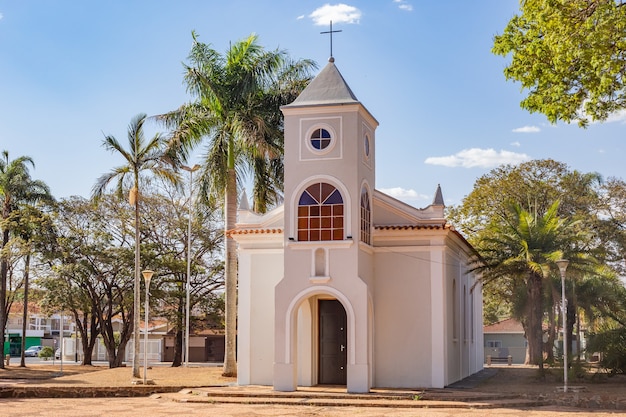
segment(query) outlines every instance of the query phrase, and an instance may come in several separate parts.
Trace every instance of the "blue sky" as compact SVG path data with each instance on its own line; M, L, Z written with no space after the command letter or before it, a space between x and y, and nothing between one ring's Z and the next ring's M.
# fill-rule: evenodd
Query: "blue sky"
M88 196L97 177L123 162L100 147L104 134L112 134L125 143L127 123L138 113L157 114L172 110L190 99L185 90L182 65L191 47L191 30L219 51L226 51L229 44L256 32L263 47L286 49L293 58L313 58L322 69L329 56L329 35L321 35L332 19L333 29L342 31L333 37L333 53L337 66L358 98L380 122L376 138L377 188L420 208L431 203L437 184L441 184L446 205L458 204L471 190L477 178L502 163L515 163L531 159L551 158L568 164L571 169L625 178L624 150L626 114L616 115L610 121L581 129L574 125L550 125L544 116L529 114L518 106L525 94L516 83L506 81L502 72L508 60L490 53L494 35L501 33L509 20L518 10L518 0L444 1L408 0L365 0L334 3L306 0L191 1L138 0L97 2L75 1L0 0L0 150L8 150L11 159L25 154L33 158L37 167L31 175L48 183L56 197Z

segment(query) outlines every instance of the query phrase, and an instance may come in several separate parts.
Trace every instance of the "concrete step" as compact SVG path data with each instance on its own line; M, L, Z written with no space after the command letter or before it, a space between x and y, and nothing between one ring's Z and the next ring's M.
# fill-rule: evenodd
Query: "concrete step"
M167 394L172 400L182 402L244 404L310 405L319 406L391 407L398 408L514 408L536 407L546 404L538 400L523 399L518 396L489 394L483 393L464 393L460 396L457 392L431 394L424 392L393 392L385 393L375 392L363 394L352 394L336 392L305 391L283 392L278 392L267 389L263 390L250 388L242 389L233 387L214 389L210 388L186 389L174 394Z

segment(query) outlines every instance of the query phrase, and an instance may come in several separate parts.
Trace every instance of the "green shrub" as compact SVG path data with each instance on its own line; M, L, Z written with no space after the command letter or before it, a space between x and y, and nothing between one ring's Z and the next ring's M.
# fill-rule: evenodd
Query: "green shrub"
M54 355L54 351L52 347L48 346L44 346L38 354L39 357L44 359L45 360L49 359L50 358Z
M601 358L600 365L614 373L626 373L626 328L621 327L603 331L589 335L589 340L587 346L587 352L601 352Z

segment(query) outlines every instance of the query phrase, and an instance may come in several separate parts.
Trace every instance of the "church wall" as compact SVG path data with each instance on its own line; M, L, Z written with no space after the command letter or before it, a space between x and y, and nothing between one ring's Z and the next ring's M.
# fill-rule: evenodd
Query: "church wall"
M468 273L468 267L469 257L461 248L448 238L447 243L448 248L445 255L446 295L447 303L446 307L447 323L446 342L447 360L446 385L453 383L481 370L483 366L482 325L482 294L480 285L474 286L477 278L473 273Z
M463 331L462 326L463 321L461 308L462 302L461 294L463 285L462 281L461 270L458 259L448 253L444 255L445 265L445 284L446 292L445 296L446 304L446 346L447 360L446 385L452 383L461 379L460 375L462 336Z
M238 384L252 384L271 385L273 380L274 342L273 334L274 316L274 288L283 276L283 250L260 250L252 251L240 250L239 254L238 333Z
M431 344L429 336L431 332L430 274L427 266L430 259L428 251L404 251L400 249L389 251L380 249L376 252L374 265L376 273L373 292L374 308L374 378L373 385L377 387L414 388L431 386Z

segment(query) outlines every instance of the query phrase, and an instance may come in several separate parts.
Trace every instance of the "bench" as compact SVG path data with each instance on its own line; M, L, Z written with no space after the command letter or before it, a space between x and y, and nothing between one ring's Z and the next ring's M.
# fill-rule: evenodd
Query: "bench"
M512 365L512 357L513 356L509 355L506 357L492 357L491 355L487 355L487 364L489 367L493 363L507 363L509 366Z

